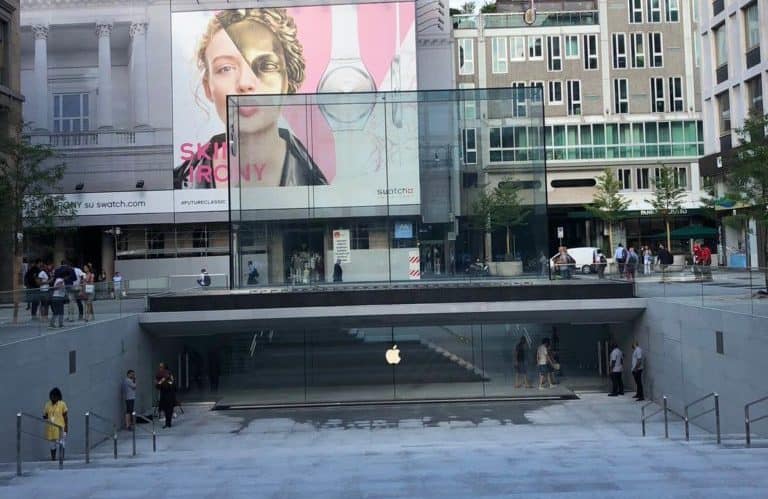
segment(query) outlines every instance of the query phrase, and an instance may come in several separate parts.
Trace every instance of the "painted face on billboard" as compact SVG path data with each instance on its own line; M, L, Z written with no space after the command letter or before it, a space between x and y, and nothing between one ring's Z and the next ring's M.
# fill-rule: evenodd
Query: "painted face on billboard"
M288 89L285 55L282 44L271 30L261 23L245 20L231 25L216 32L211 38L204 52L206 69L203 84L206 97L212 102L222 123L226 123L226 95L243 94L285 94ZM243 132L259 132L276 126L280 111L278 107L260 108L253 106L239 108L240 127Z

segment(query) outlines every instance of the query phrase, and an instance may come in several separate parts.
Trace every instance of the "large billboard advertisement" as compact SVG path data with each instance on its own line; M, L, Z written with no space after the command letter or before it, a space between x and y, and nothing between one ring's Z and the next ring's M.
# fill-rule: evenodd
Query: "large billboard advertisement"
M192 205L203 211L224 205L230 187L236 186L240 209L323 207L373 206L386 204L415 205L419 203L418 133L416 102L386 105L376 99L356 103L352 93L416 89L415 11L413 2L184 12L172 13L173 119L175 209L187 211ZM265 105L256 98L226 99L230 95L289 95L273 105ZM331 100L293 94L317 94L342 93ZM306 186L311 186L312 194L308 199ZM236 106L230 109L228 126L228 102Z

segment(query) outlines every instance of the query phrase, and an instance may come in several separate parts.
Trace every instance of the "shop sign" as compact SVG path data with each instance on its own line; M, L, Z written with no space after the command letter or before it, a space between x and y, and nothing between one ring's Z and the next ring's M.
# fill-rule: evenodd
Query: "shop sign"
M346 229L337 229L333 231L333 242L334 260L344 264L347 264L351 262L350 240L350 231Z

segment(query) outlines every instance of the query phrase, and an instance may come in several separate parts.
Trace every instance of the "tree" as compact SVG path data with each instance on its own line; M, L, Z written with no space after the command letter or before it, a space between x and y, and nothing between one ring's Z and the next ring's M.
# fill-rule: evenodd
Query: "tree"
M24 236L25 232L53 227L56 217L70 217L74 211L73 207L66 203L62 195L56 193L66 168L63 163L52 164L50 160L55 157L54 151L47 145L33 145L21 138L21 128L15 136L0 138L0 225L8 231L4 236L12 238L13 252L13 286L16 291L23 288L21 269L24 247ZM18 321L18 307L22 297L17 291L14 295L13 321Z
M682 204L685 194L685 190L678 181L675 171L669 167L660 167L658 177L653 180L654 188L653 197L650 202L656 212L661 216L665 226L667 249L671 250L670 220L673 215L682 209Z
M472 1L467 1L460 6L461 13L464 14L474 14L476 9L476 2Z
M768 116L758 113L753 110L741 129L736 130L737 135L742 143L735 154L726 160L726 176L727 198L733 201L737 212L737 216L725 217L729 223L740 224L749 219L754 219L758 233L758 241L763 241L761 250L764 261L768 261L768 166L768 139L764 133L768 125ZM768 290L768 269L765 276L766 290Z
M529 209L523 206L519 195L520 188L515 182L508 180L503 180L489 193L483 190L472 205L472 223L475 227L484 229L486 234L485 251L485 259L489 260L490 252L489 244L490 234L494 228L504 228L506 233L506 254L511 256L511 235L513 227L525 224L526 219L530 213Z
M628 208L630 201L620 194L622 188L622 184L614 174L612 170L607 168L597 179L597 191L594 197L591 205L586 205L585 209L595 217L600 219L608 225L609 243L609 247L613 249L613 225L624 217L624 213Z
M490 2L490 1L483 4L480 9L480 13L496 13L497 11L497 6L496 2Z

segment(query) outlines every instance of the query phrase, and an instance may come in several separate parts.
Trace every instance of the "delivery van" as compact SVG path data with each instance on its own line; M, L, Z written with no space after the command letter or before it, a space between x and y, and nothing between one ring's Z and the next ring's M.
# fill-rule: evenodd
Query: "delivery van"
M594 264L594 254L600 248L594 247L575 247L566 249L568 253L575 261L572 271L584 274L597 273L597 268ZM557 253L550 258L550 268L554 271L555 267L552 258L557 255ZM608 258L609 254L605 256Z

